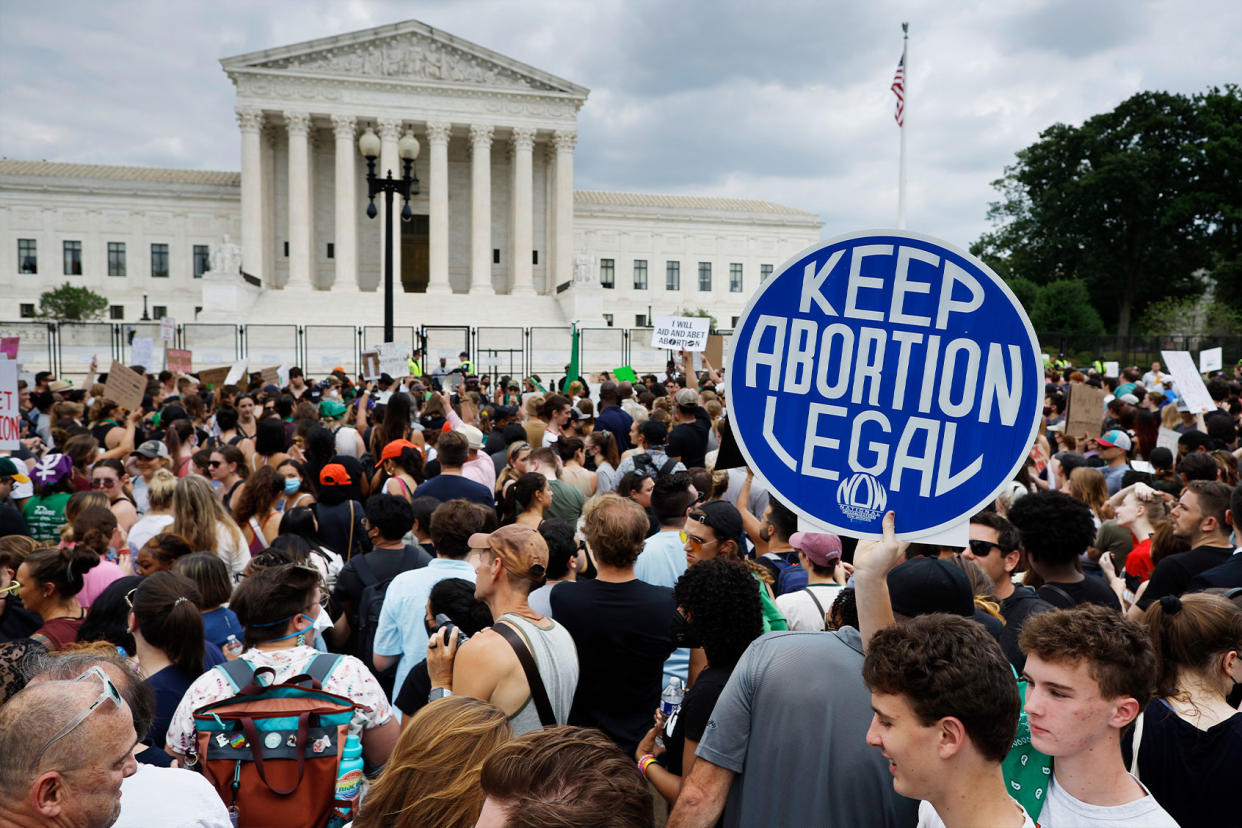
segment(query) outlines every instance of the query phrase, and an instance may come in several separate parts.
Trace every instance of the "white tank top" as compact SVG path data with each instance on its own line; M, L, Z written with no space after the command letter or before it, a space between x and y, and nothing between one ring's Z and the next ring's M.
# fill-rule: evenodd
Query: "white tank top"
M545 621L550 626L545 628L515 614L506 612L498 621L502 620L518 630L530 648L558 725L567 723L577 685L579 670L576 647L570 634L563 626L549 618ZM510 723L515 737L542 727L533 699L529 697L519 711L510 717Z

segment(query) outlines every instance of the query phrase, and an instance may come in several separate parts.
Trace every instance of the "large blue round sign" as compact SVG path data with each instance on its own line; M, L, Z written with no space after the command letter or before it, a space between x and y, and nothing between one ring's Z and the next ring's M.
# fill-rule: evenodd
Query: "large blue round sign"
M769 489L802 516L833 531L858 537L880 537L883 512L895 510L898 534L909 539L928 536L960 524L996 496L1026 460L1043 406L1043 375L1039 347L1025 311L1001 279L979 260L947 243L907 231L870 231L838 237L801 252L758 289L741 317L731 345L727 375L730 422L746 460Z

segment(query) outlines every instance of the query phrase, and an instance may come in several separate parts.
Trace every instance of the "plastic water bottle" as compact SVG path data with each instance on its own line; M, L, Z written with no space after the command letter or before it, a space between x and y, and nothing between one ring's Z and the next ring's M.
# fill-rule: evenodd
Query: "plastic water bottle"
M351 725L339 765L335 789L335 799L342 802L349 802L348 806L339 806L342 816L333 818L329 825L344 825L351 817L354 811L354 806L362 791L364 761L361 756L362 750L358 734Z
M231 655L235 657L240 655L242 651L242 644L237 638L235 634L230 634L227 638L223 649L226 654Z
M668 685L663 691L661 697L661 712L666 720L671 717L676 710L680 707L684 698L684 689L681 679L677 676L672 676Z

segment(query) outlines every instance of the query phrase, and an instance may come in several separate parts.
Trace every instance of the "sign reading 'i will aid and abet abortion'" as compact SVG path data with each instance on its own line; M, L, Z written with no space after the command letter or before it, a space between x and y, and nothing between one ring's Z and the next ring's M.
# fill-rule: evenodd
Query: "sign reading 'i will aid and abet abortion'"
M869 231L829 239L795 256L757 290L735 329L727 373L730 422L745 458L765 485L804 518L828 530L856 537L880 537L884 512L896 511L898 536L910 539L934 535L960 525L994 497L1026 461L1043 406L1043 372L1037 339L1024 309L998 276L968 253L934 238L904 231Z

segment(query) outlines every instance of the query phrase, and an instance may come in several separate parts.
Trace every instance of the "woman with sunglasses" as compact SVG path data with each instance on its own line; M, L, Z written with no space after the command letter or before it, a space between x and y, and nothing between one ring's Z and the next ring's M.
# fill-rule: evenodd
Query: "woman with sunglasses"
M108 498L110 507L117 519L119 525L126 536L139 520L136 506L128 490L128 476L122 463L114 458L105 458L95 463L91 470L90 477L91 489L104 492Z
M84 545L69 549L58 547L44 547L34 550L17 569L18 594L24 606L41 617L42 625L31 637L51 650L60 649L76 641L78 633L87 615L76 597L85 584L84 577L89 569L98 565L101 558L91 549Z
M682 781L694 765L696 748L706 730L711 713L735 666L749 645L762 634L764 627L761 606L748 568L739 561L718 558L701 562L681 575L673 589L679 612L674 621L674 637L678 647L703 648L707 663L684 698L679 710L667 719L657 710L654 725L639 743L635 752L641 771L671 806L680 794ZM663 746L656 744L656 736L662 736Z
M327 596L321 591L319 572L306 566L288 564L260 569L244 581L233 594L231 605L245 629L243 658L253 669L272 668L271 683L279 684L305 672L318 653L312 645L316 619ZM343 654L322 684L322 690L346 697L358 706L363 722L362 743L365 760L373 766L385 763L401 731L387 699L375 677L360 660ZM194 680L174 713L167 735L167 751L183 757L195 749L194 711L209 703L234 696L235 690L220 670L211 670Z
M202 599L193 580L173 572L155 572L127 593L128 628L133 637L139 667L156 697L156 713L145 742L155 746L164 746L169 723L186 690L204 671L204 629L199 609Z
M236 446L224 445L212 450L208 466L212 485L226 512L231 512L238 492L249 474L250 469L246 463L244 454Z
M507 447L507 463L498 476L495 491L498 500L503 502L509 488L514 482L528 471L531 445L524 441L517 441Z
M26 639L42 625L41 619L34 613L23 606L18 596L20 585L14 576L21 563L37 546L33 539L20 535L11 535L0 538L0 643Z

